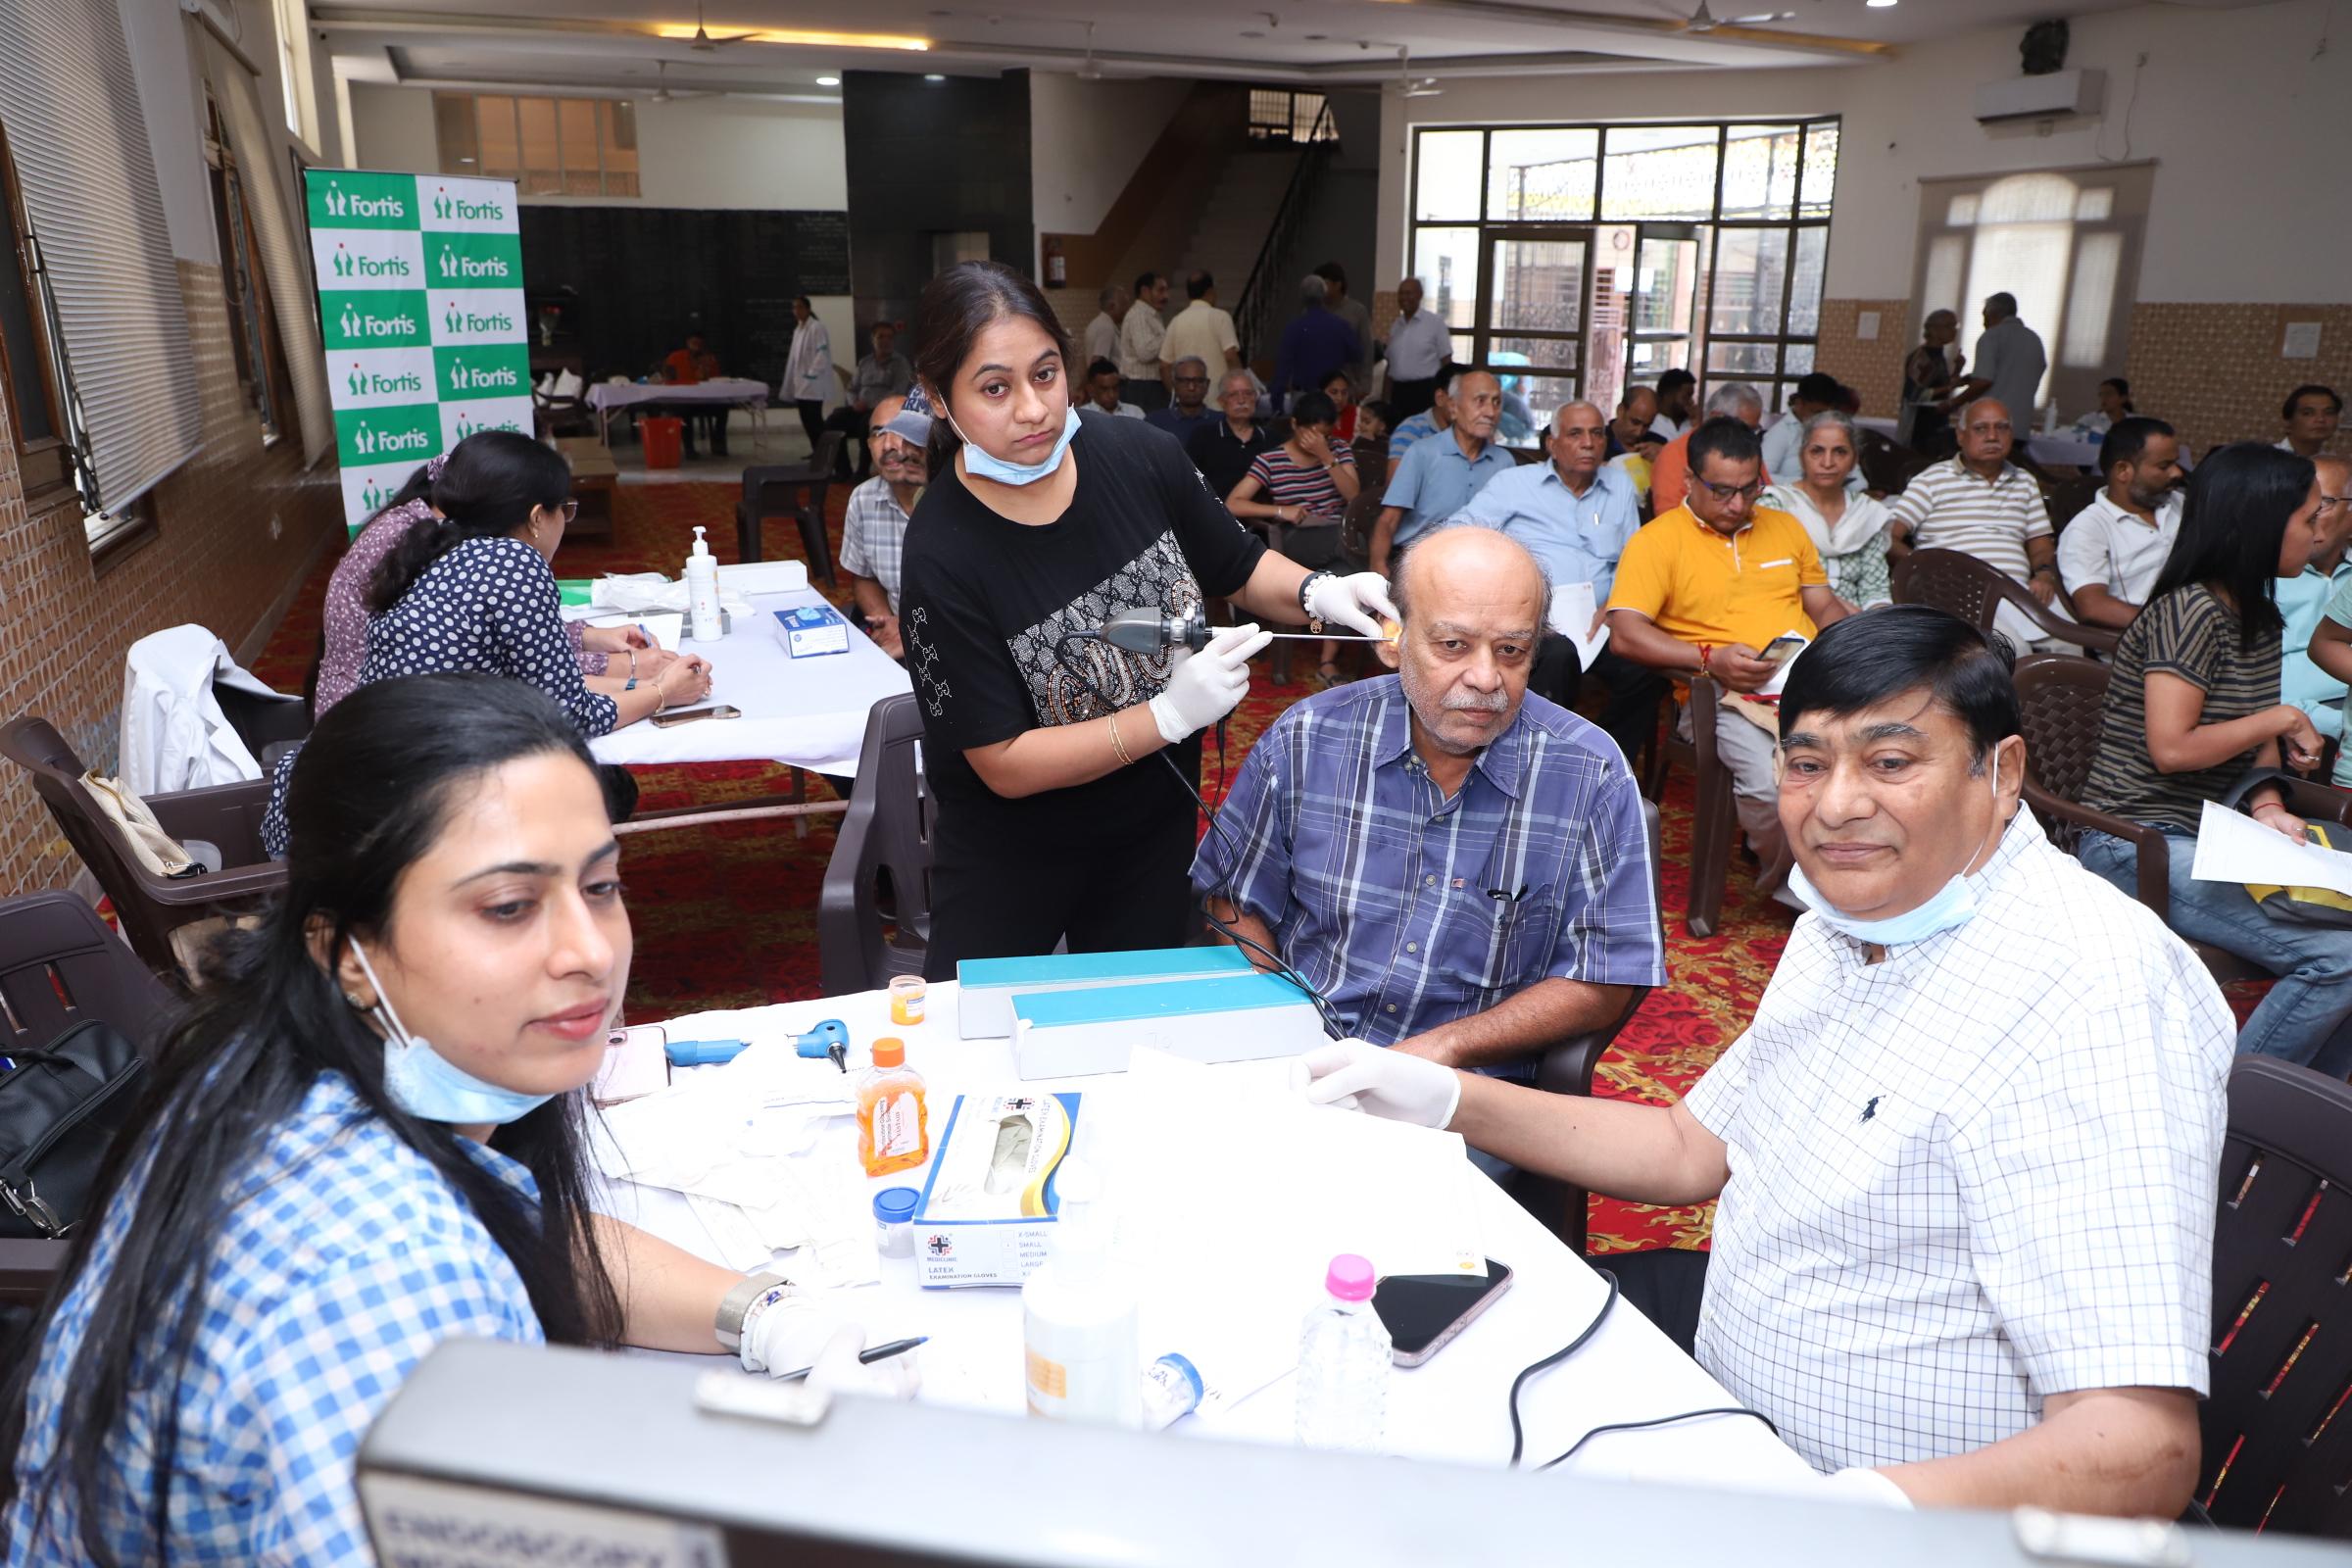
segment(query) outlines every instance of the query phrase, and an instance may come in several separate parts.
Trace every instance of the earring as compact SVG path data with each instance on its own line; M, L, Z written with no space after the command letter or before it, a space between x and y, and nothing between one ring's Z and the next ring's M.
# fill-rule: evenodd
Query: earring
M347 991L344 996L348 1004L356 1009L366 1010L369 1004L357 991Z

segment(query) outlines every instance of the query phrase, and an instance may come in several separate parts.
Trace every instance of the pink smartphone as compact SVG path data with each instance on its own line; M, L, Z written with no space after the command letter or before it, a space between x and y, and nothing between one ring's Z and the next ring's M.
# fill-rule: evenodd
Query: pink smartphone
M1487 1276L1447 1275L1386 1276L1377 1282L1373 1306L1392 1336L1394 1363L1402 1367L1422 1364L1458 1335L1509 1288L1513 1270L1489 1257Z
M649 1025L613 1029L609 1036L606 1061L591 1085L591 1099L599 1105L612 1105L662 1090L669 1084L669 1066L666 1052L666 1031L660 1025Z

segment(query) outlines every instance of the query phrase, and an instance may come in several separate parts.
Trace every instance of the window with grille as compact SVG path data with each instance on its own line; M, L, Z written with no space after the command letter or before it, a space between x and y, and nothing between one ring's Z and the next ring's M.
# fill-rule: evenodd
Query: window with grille
M1337 133L1324 93L1254 88L1250 89L1248 133L1252 139L1300 142L1337 140Z
M443 173L515 181L522 196L639 196L639 163L633 104L625 100L434 93L433 102L440 166Z

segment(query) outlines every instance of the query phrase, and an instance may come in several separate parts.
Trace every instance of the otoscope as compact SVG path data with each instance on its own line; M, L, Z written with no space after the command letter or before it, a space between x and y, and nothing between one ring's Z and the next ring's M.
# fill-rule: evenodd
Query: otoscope
M1198 612L1186 617L1167 616L1152 609L1145 608L1119 612L1099 627L1077 635L1108 643L1120 649L1140 654L1154 654L1165 648L1181 646L1199 653L1216 632ZM1279 640L1374 640L1353 632L1268 632L1266 636Z

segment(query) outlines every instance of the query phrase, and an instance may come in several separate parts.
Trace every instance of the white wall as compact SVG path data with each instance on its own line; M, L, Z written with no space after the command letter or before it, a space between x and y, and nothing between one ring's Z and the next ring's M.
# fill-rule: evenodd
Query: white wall
M1193 85L1189 80L1157 78L1089 81L1067 74L1033 71L1030 80L1031 147L1034 225L1042 232L1094 234Z
M1447 80L1443 97L1402 101L1392 87L1385 98L1379 228L1381 285L1393 288L1404 266L1410 125L1545 121L1704 119L1835 114L1843 116L1826 295L1835 298L1903 298L1911 293L1919 179L2152 159L2157 173L2136 298L2145 303L2332 303L2352 300L2352 223L2344 106L2352 97L2352 46L2312 57L2328 23L2328 0L2287 0L2228 11L2156 6L2072 19L2069 67L2102 69L2109 75L2104 116L2052 125L1979 125L1971 109L1977 85L2018 74L2017 26L1914 47L1892 61L1819 70ZM2132 104L2134 61L2144 52L2135 109Z
M173 8L144 4L141 0L122 0L120 7L143 120L154 159L166 223L174 258L207 266L220 265L208 172L202 158L199 78L190 49L198 41L189 29L198 25Z
M844 210L847 204L842 117L838 105L714 97L656 102L639 99L635 106L640 164L638 198L524 196L525 204L775 210ZM353 82L350 90L359 168L424 172L440 170L429 89Z

